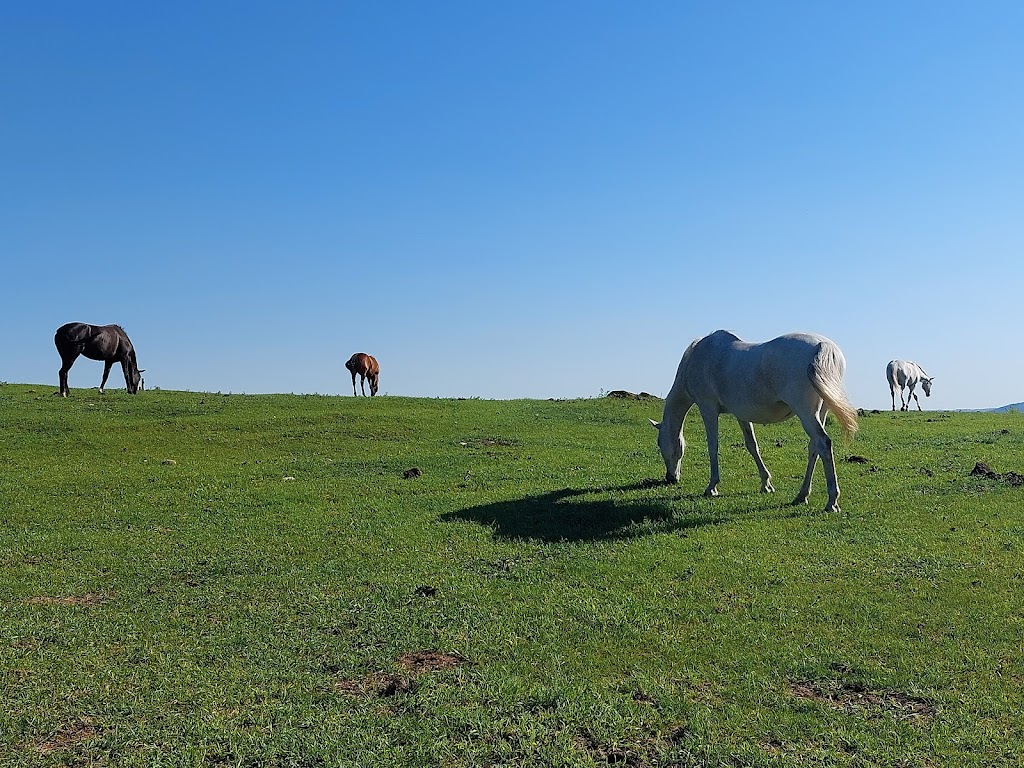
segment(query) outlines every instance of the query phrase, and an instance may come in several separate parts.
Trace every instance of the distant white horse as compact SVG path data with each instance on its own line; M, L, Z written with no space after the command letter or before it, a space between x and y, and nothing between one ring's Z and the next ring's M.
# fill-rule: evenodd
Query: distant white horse
M823 429L828 411L835 413L847 437L857 430L856 411L847 398L842 384L846 361L839 347L824 336L800 333L788 334L761 344L746 343L728 331L720 330L692 343L681 358L672 388L666 398L662 422L650 422L658 431L658 444L666 466L666 481L678 483L684 450L683 425L686 414L695 403L705 424L711 468L710 480L704 495L718 496L719 473L718 452L718 416L729 412L738 419L746 446L757 466L762 482L762 492L774 492L770 473L761 458L751 423L775 423L796 415L809 437L807 470L794 504L807 504L815 462L820 456L827 480L828 500L825 511L838 511L839 491L831 440Z
M931 388L934 377L928 377L927 373L917 364L911 361L897 360L891 360L886 367L886 377L889 384L892 397L892 410L895 411L895 394L898 388L901 399L901 411L908 411L911 396L916 403L919 411L922 410L918 398L914 391L916 385L920 383L927 397L930 396ZM903 391L904 387L908 387L908 395L904 401Z

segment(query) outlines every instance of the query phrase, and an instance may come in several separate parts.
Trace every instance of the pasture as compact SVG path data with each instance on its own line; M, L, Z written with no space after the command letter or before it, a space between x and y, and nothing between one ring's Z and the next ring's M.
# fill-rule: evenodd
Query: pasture
M708 461L701 420L690 414L680 484L670 486L647 418L661 418L661 402L606 398L559 402L220 394L73 390L70 400L53 396L54 386L0 385L0 766L918 766L929 767L1016 765L1024 749L1024 485L1024 417L1017 413L875 413L862 416L857 439L846 443L831 420L843 511L821 512L826 490L819 466L808 507L788 507L804 475L807 438L796 420L759 428L758 439L778 492L765 496L735 420L721 419L721 497L707 499ZM979 461L992 473L970 474Z

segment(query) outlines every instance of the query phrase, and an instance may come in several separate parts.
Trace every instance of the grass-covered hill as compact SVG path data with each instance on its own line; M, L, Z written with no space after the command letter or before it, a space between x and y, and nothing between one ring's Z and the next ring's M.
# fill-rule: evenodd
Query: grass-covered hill
M557 402L238 395L74 390L68 400L52 396L53 386L5 385L0 396L0 766L924 766L1016 766L1024 749L1024 486L1024 416L1018 413L875 413L863 415L857 439L846 444L834 426L843 512L824 513L824 482L819 473L809 507L790 507L806 461L806 440L795 420L757 430L778 494L764 496L735 422L722 418L722 497L703 499L708 469L700 419L690 415L682 484L668 487L647 418L660 418L659 402L612 398Z

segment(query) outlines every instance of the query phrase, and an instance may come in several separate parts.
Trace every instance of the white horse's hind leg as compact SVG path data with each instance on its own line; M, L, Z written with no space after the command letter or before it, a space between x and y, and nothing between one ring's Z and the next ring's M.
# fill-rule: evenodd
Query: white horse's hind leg
M750 422L743 422L739 422L744 438L745 446L753 458L758 469L762 484L761 491L764 493L771 493L775 490L771 482L771 474L764 463L759 451L758 445Z
M806 504L811 490L813 472L817 458L820 458L825 473L828 496L825 511L832 512L840 511L838 500L840 493L832 448L832 442L824 429L824 422L828 412L823 402L812 417L806 418L801 416L801 422L809 437L808 452L808 462L803 484L793 504Z
M815 444L815 440L811 438L808 444L808 460L804 478L802 485L792 503L794 505L807 504L812 485L813 472L817 461L818 455Z
M705 426L710 462L710 476L709 483L704 493L705 497L713 497L719 495L718 486L720 480L718 450L719 445L718 432L718 415L717 410L705 409L698 406Z

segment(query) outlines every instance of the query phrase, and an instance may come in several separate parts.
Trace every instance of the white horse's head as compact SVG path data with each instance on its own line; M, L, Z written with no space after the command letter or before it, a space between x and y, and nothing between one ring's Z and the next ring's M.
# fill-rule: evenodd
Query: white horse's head
M666 483L678 483L680 475L680 466L685 446L681 428L673 435L673 430L667 427L664 422L657 422L649 420L651 425L658 431L657 443L666 467Z
M926 396L930 396L932 384L934 377L926 378L922 377L921 381L921 385L926 395Z

